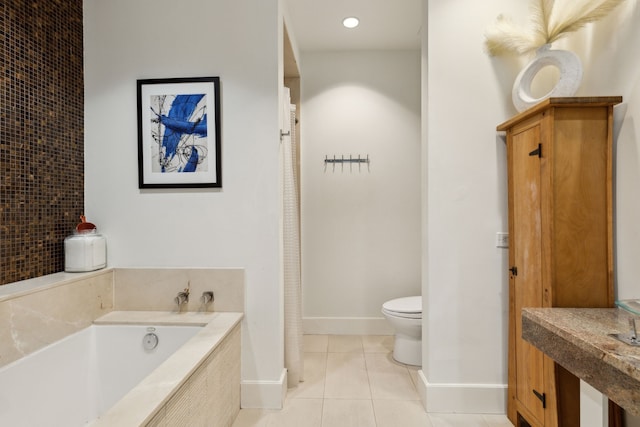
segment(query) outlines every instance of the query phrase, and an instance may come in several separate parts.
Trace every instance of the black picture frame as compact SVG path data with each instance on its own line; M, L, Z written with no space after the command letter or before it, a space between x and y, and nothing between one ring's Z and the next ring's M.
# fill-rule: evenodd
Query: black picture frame
M222 188L220 113L220 77L197 77L189 78L137 79L138 160L139 189L158 188Z

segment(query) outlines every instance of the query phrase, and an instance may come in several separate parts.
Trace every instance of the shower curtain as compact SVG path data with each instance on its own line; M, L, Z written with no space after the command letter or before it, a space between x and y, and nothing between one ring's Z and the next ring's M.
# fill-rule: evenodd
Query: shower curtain
M288 387L296 386L303 378L304 368L302 334L302 309L301 290L299 217L297 163L297 153L295 127L296 106L290 104L290 93L288 88L284 88L283 116L284 120L281 141L281 189L283 208L282 229L283 257L284 297L284 310L285 366L288 371Z

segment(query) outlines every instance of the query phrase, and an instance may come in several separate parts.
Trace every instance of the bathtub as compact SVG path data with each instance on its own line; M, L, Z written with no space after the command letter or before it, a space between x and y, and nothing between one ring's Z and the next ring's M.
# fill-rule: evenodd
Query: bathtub
M91 425L144 425L167 416L167 406L180 388L185 385L202 364L212 356L220 343L237 326L241 315L237 313L215 313L187 316L177 314L133 312L113 312L86 328L0 369L0 425L21 426L76 427Z

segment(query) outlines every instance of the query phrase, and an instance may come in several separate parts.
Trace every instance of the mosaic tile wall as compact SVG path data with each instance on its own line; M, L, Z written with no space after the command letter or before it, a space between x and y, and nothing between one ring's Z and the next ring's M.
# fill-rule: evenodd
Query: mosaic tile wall
M64 237L71 233L84 209L83 108L83 29L82 0L9 0L0 2L0 285L62 271L64 267Z

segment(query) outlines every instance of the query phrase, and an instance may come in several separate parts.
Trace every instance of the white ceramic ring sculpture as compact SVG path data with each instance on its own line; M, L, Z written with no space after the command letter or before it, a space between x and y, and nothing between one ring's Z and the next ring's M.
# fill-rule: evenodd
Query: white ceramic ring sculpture
M581 82L583 73L581 61L577 55L571 51L561 50L551 50L548 44L538 49L536 56L532 61L528 63L518 75L514 83L512 91L512 100L515 106L518 111L523 111L550 97L554 97L571 96L575 94ZM540 70L547 66L555 66L559 71L559 79L555 87L545 95L539 98L534 98L531 92L531 85L534 78Z

